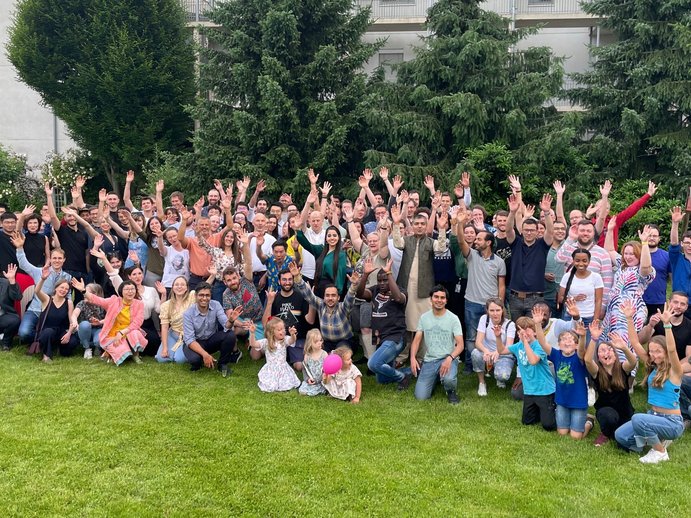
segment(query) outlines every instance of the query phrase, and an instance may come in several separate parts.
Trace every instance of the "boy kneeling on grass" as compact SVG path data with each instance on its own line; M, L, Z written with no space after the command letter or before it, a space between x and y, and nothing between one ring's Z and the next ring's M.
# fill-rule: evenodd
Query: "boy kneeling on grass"
M528 317L521 317L516 320L517 333L520 341L507 347L503 344L497 344L499 355L511 353L517 358L517 366L520 370L523 382L524 391L522 424L531 425L540 422L545 430L552 431L556 429L555 406L554 394L556 386L554 378L548 364L547 355L543 347L547 343L541 325L542 313L534 313L532 320Z

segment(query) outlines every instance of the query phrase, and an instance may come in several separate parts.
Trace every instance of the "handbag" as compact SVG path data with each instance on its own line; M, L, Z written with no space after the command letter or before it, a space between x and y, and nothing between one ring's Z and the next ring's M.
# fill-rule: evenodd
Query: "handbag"
M50 299L48 307L47 307L42 319L37 327L34 338L34 340L30 345L27 351L26 355L32 356L41 352L40 344L38 338L43 328L47 318L50 308L52 304L52 299Z

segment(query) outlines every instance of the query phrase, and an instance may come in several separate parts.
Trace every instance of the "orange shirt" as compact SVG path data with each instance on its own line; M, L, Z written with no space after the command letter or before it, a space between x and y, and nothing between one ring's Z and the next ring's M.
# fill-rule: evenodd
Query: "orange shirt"
M196 237L188 237L186 247L189 251L190 255L190 269L191 273L200 277L209 277L208 268L212 262L211 256L203 249L199 245ZM214 247L219 247L222 234L221 232L209 236L206 240L208 244Z

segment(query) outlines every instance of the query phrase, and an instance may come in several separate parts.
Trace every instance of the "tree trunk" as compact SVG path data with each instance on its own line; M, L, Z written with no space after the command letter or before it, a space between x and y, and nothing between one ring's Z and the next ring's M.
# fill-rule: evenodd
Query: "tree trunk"
M116 170L114 164L104 164L105 173L108 180L111 185L112 191L116 193L119 196L121 196L119 189L119 185L117 181Z

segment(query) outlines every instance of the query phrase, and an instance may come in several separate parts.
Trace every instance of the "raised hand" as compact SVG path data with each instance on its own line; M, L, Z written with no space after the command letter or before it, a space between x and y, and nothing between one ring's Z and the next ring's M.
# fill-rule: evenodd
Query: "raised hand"
M84 291L85 289L85 284L82 279L72 278L71 283L71 284L76 290L80 291Z
M461 180L460 181L462 186L466 189L470 188L471 179L470 175L467 171L463 171L461 176Z
M13 246L18 249L23 247L25 242L25 238L24 234L20 231L15 231L17 232L12 233L10 238Z
M293 276L294 278L300 275L300 271L298 266L296 262L292 261L288 266L290 272Z
M579 337L583 337L586 336L586 329L584 325L582 320L578 320L575 324L574 331Z
M100 189L99 192L99 202L101 203L105 203L107 199L107 190L105 189Z
M671 215L672 223L677 223L681 222L684 216L684 214L681 207L677 206L675 206L670 211Z
M389 171L387 167L382 166L379 170L379 175L382 180L385 181L388 179Z
M617 217L616 215L612 217L609 219L607 226L608 231L612 231L616 228L617 224Z
M316 175L314 171L311 167L308 171L308 178L311 185L316 186L317 182L318 182L319 176L317 173Z
M27 217L31 215L35 212L37 206L33 205L28 205L22 210L21 214L25 217Z
M660 316L660 319L663 323L663 325L668 325L670 322L673 315L673 314L671 310L671 306L669 302L666 302L664 306L664 310L660 313L659 308L657 312Z
M277 294L276 290L272 289L274 288L270 288L266 291L267 301L267 305L269 305L274 301Z
M430 192L431 193L435 192L435 184L434 179L431 175L427 175L424 179L424 182L423 182L425 186Z
M652 181L649 181L648 183L648 187L647 194L652 197L655 193L657 189L657 185Z
M266 183L264 179L260 179L256 187L256 191L260 193L264 191L266 188Z
M547 193L543 195L543 196L540 203L540 209L544 212L550 212L551 208L551 205L553 200L551 195Z
M231 310L228 318L234 322L236 320L241 316L244 310L244 306L237 306ZM249 327L252 331L252 332L256 331L256 325L251 320L249 323Z
M639 238L639 239L643 244L647 244L649 239L650 233L652 230L650 226L646 224L642 230L638 232Z
M164 187L165 185L164 180L160 179L156 181L155 189L157 193L161 193L164 191Z
M392 186L393 186L395 192L397 192L400 190L404 183L404 181L400 175L396 175L394 178Z
M359 283L361 276L361 274L356 270L355 269L349 277L348 275L348 278L350 282L353 286L357 286Z
M437 217L437 227L440 233L443 233L448 227L449 217L448 219L448 214L444 213L443 213Z
M553 186L556 194L559 195L563 195L565 192L565 186L561 181L557 180L553 183Z
M51 268L48 264L41 269L41 278L44 280L46 280L49 276L51 272Z
M13 263L9 263L7 267L7 270L3 272L3 276L8 280L10 284L14 284L18 267L14 264Z
M512 194L507 198L507 202L509 209L510 212L513 213L517 212L519 207L519 203L518 200L514 194Z
M521 183L519 177L516 175L508 175L508 179L511 189L513 193L520 192L521 190Z
M622 351L629 348L622 336L619 333L613 332L609 334L609 339L611 344L614 349Z
M373 173L372 173L371 169L367 168L363 170L363 175L365 179L366 179L368 184L370 183L373 177Z
M49 183L45 183L47 184L44 184L44 190L46 195L52 197L53 193L53 189Z
M401 214L398 205L394 205L391 209L391 217L394 224L394 225L398 225L401 221Z
M545 318L545 312L543 308L538 306L532 309L532 316L533 320L536 325L542 326L544 318Z
M78 189L82 190L86 183L86 177L82 176L83 175L78 175L75 179L75 185Z
M363 262L363 276L365 277L369 277L369 275L377 269L374 264L374 262L371 256L368 256Z
M610 193L612 188L612 184L610 180L606 180L603 185L599 188L601 195L604 199L608 197Z
M595 318L589 325L589 330L592 341L597 342L602 335L603 329L599 320Z
M332 184L330 182L326 181L320 189L321 192L323 197L328 197L328 195L332 188Z
M636 311L632 300L628 299L623 301L620 305L620 309L623 315L628 319L633 317Z
M567 297L565 303L566 309L568 314L574 318L580 318L580 312L576 303L575 299L572 297Z
M158 293L162 296L167 294L167 292L166 288L161 281L156 281L155 284L155 288Z
M135 250L129 250L128 253L128 259L137 264L141 261L140 260Z

